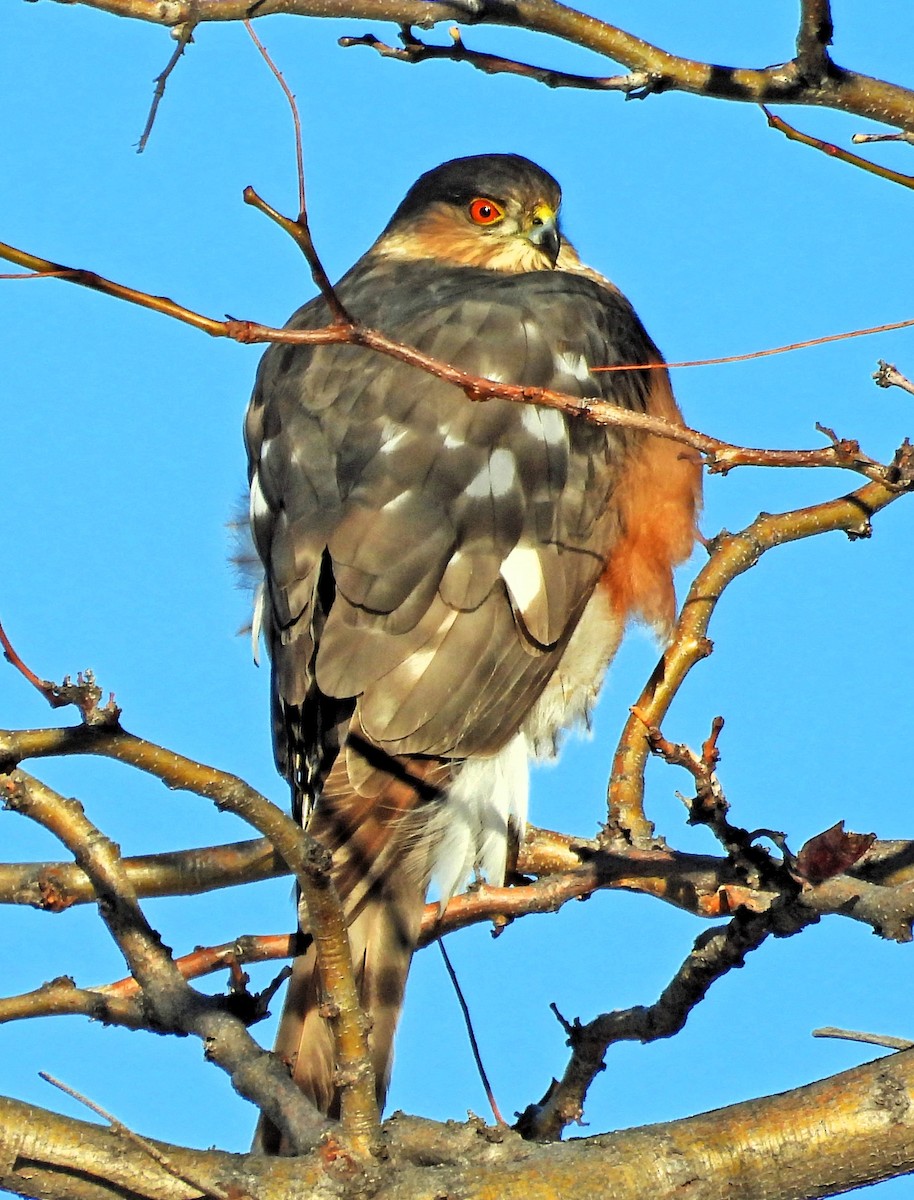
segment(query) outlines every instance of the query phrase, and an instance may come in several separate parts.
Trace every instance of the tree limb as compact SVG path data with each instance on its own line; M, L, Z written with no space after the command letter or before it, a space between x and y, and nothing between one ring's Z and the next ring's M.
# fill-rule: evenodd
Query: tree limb
M711 617L724 590L736 577L754 566L762 555L773 547L829 531L842 530L853 538L870 537L872 516L914 486L914 448L907 441L899 450L887 477L896 479L892 484L870 483L848 495L802 509L776 515L762 514L740 534L723 533L710 544L711 558L692 583L668 647L632 711L616 751L608 793L609 817L603 841L610 846L616 838L638 845L650 844L654 829L643 813L644 769L650 750L649 727L659 727L688 672L714 649L707 635Z
M670 439L699 451L710 470L725 473L738 466L799 467L835 467L853 470L871 479L886 480L887 469L861 452L858 442L832 436L830 445L812 450L783 450L740 447L664 419L602 401L582 399L538 387L500 383L468 373L356 323L337 322L318 330L278 329L253 322L233 319L218 321L188 309L166 297L156 296L110 281L92 271L65 267L0 242L0 259L101 292L176 319L214 337L226 337L244 344L274 343L294 345L349 344L383 353L458 386L473 401L483 401L496 397L516 403L535 404L558 409L600 425L619 426ZM656 362L628 366L627 370L665 369L665 364ZM297 224L275 214L283 228ZM914 323L906 320L899 327ZM600 367L594 370L616 370Z
M608 58L633 71L642 72L660 81L651 90L676 90L695 95L740 102L814 105L835 109L914 131L914 91L843 68L823 58L826 6L819 0L807 4L798 40L799 53L794 60L763 68L733 67L699 61L673 54L605 21L552 0L471 0L436 3L429 0L260 0L252 5L251 0L80 0L89 6L116 15L172 26L211 21L237 21L279 13L305 17L365 19L428 28L441 21L520 28L569 42ZM817 62L828 67L810 74L810 66Z
M388 1157L372 1165L371 1192L390 1200L458 1196L463 1200L557 1200L644 1200L719 1200L722 1195L751 1196L753 1200L811 1200L914 1170L914 1051L888 1056L805 1087L688 1118L560 1144L535 1145L475 1120L460 1126L398 1116L384 1125ZM0 1099L0 1185L34 1200L111 1200L112 1194L139 1200L188 1200L187 1188L163 1172L140 1147L127 1144L109 1129L57 1115L16 1100ZM265 1200L308 1200L345 1182L357 1193L360 1180L356 1165L320 1153L289 1159L193 1150L158 1142L154 1144L178 1170L215 1189L234 1183L240 1195Z

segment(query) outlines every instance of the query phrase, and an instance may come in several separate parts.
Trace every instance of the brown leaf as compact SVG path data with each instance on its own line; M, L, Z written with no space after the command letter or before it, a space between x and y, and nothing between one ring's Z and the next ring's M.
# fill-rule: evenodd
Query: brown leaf
M867 851L875 839L875 834L861 834L845 831L843 819L827 830L808 840L797 854L794 872L800 878L812 884L820 883L847 870Z

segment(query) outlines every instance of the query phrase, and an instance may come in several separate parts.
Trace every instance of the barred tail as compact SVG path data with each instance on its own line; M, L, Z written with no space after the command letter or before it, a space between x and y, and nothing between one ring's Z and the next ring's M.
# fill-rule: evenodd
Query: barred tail
M365 763L354 771L351 748L334 764L308 828L333 853L333 874L347 920L353 964L361 1005L370 1018L369 1044L379 1103L383 1105L390 1074L393 1044L412 954L416 946L425 899L432 846L429 829L436 805L429 800L450 772L450 765L433 759L389 762L396 775ZM326 1115L339 1116L339 1091L335 1078L334 1048L331 1028L320 1012L323 996L314 947L306 929L301 930L306 948L295 960L274 1050L288 1064L298 1085ZM261 1117L254 1142L255 1152L283 1153L283 1144L273 1124ZM349 771L358 777L360 792L354 792Z

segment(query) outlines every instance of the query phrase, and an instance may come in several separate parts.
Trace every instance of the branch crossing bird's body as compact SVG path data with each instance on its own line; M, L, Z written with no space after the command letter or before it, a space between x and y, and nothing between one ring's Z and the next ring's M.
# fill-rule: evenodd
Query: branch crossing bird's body
M478 872L497 884L504 879L510 835L524 828L529 757L553 754L562 731L585 717L630 615L663 629L673 617L672 567L692 548L699 491L699 464L674 441L575 419L558 410L494 399L474 404L458 387L391 358L355 346L273 346L263 358L247 418L253 536L266 573L254 628L262 624L273 660L275 745L280 768L292 784L295 809L332 851L364 1006L372 1016L371 1043L381 1096L387 1083L391 1042L430 877L445 900ZM628 301L560 239L555 219L561 196L553 178L517 155L493 155L447 162L415 183L379 240L337 285L338 299L359 322L476 376L598 399L679 422L665 370L592 374L591 367L662 361ZM296 960L277 1045L302 1086L326 1112L336 1108L332 1053L311 949ZM320 328L331 320L324 300L314 300L292 317L291 328ZM278 1148L269 1129L263 1147Z

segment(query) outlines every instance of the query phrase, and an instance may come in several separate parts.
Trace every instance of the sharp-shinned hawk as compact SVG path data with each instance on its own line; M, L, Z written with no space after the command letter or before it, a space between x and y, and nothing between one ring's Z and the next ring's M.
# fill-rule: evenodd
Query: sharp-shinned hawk
M381 1099L388 1079L393 1035L430 879L446 901L476 873L501 884L511 835L524 829L530 757L551 756L563 731L587 716L629 616L667 629L675 612L671 568L691 552L700 492L700 464L679 443L620 427L601 427L558 410L494 398L475 403L458 387L395 359L353 345L271 346L262 359L246 420L253 535L265 572L257 611L272 659L275 746L279 768L291 783L294 811L333 852L335 879L345 907L361 999L372 1020L370 1040ZM359 322L478 377L551 389L682 422L664 369L592 373L593 367L663 361L633 309L612 283L583 264L558 229L560 189L549 173L515 154L457 158L425 174L413 185L376 242L336 286L338 299ZM303 912L302 938L276 1045L302 1087L326 1113L336 1108L332 1038L319 1010L320 987ZM289 328L314 330L331 322L329 306L319 297L295 313ZM278 1149L273 1130L262 1133L263 1148Z

